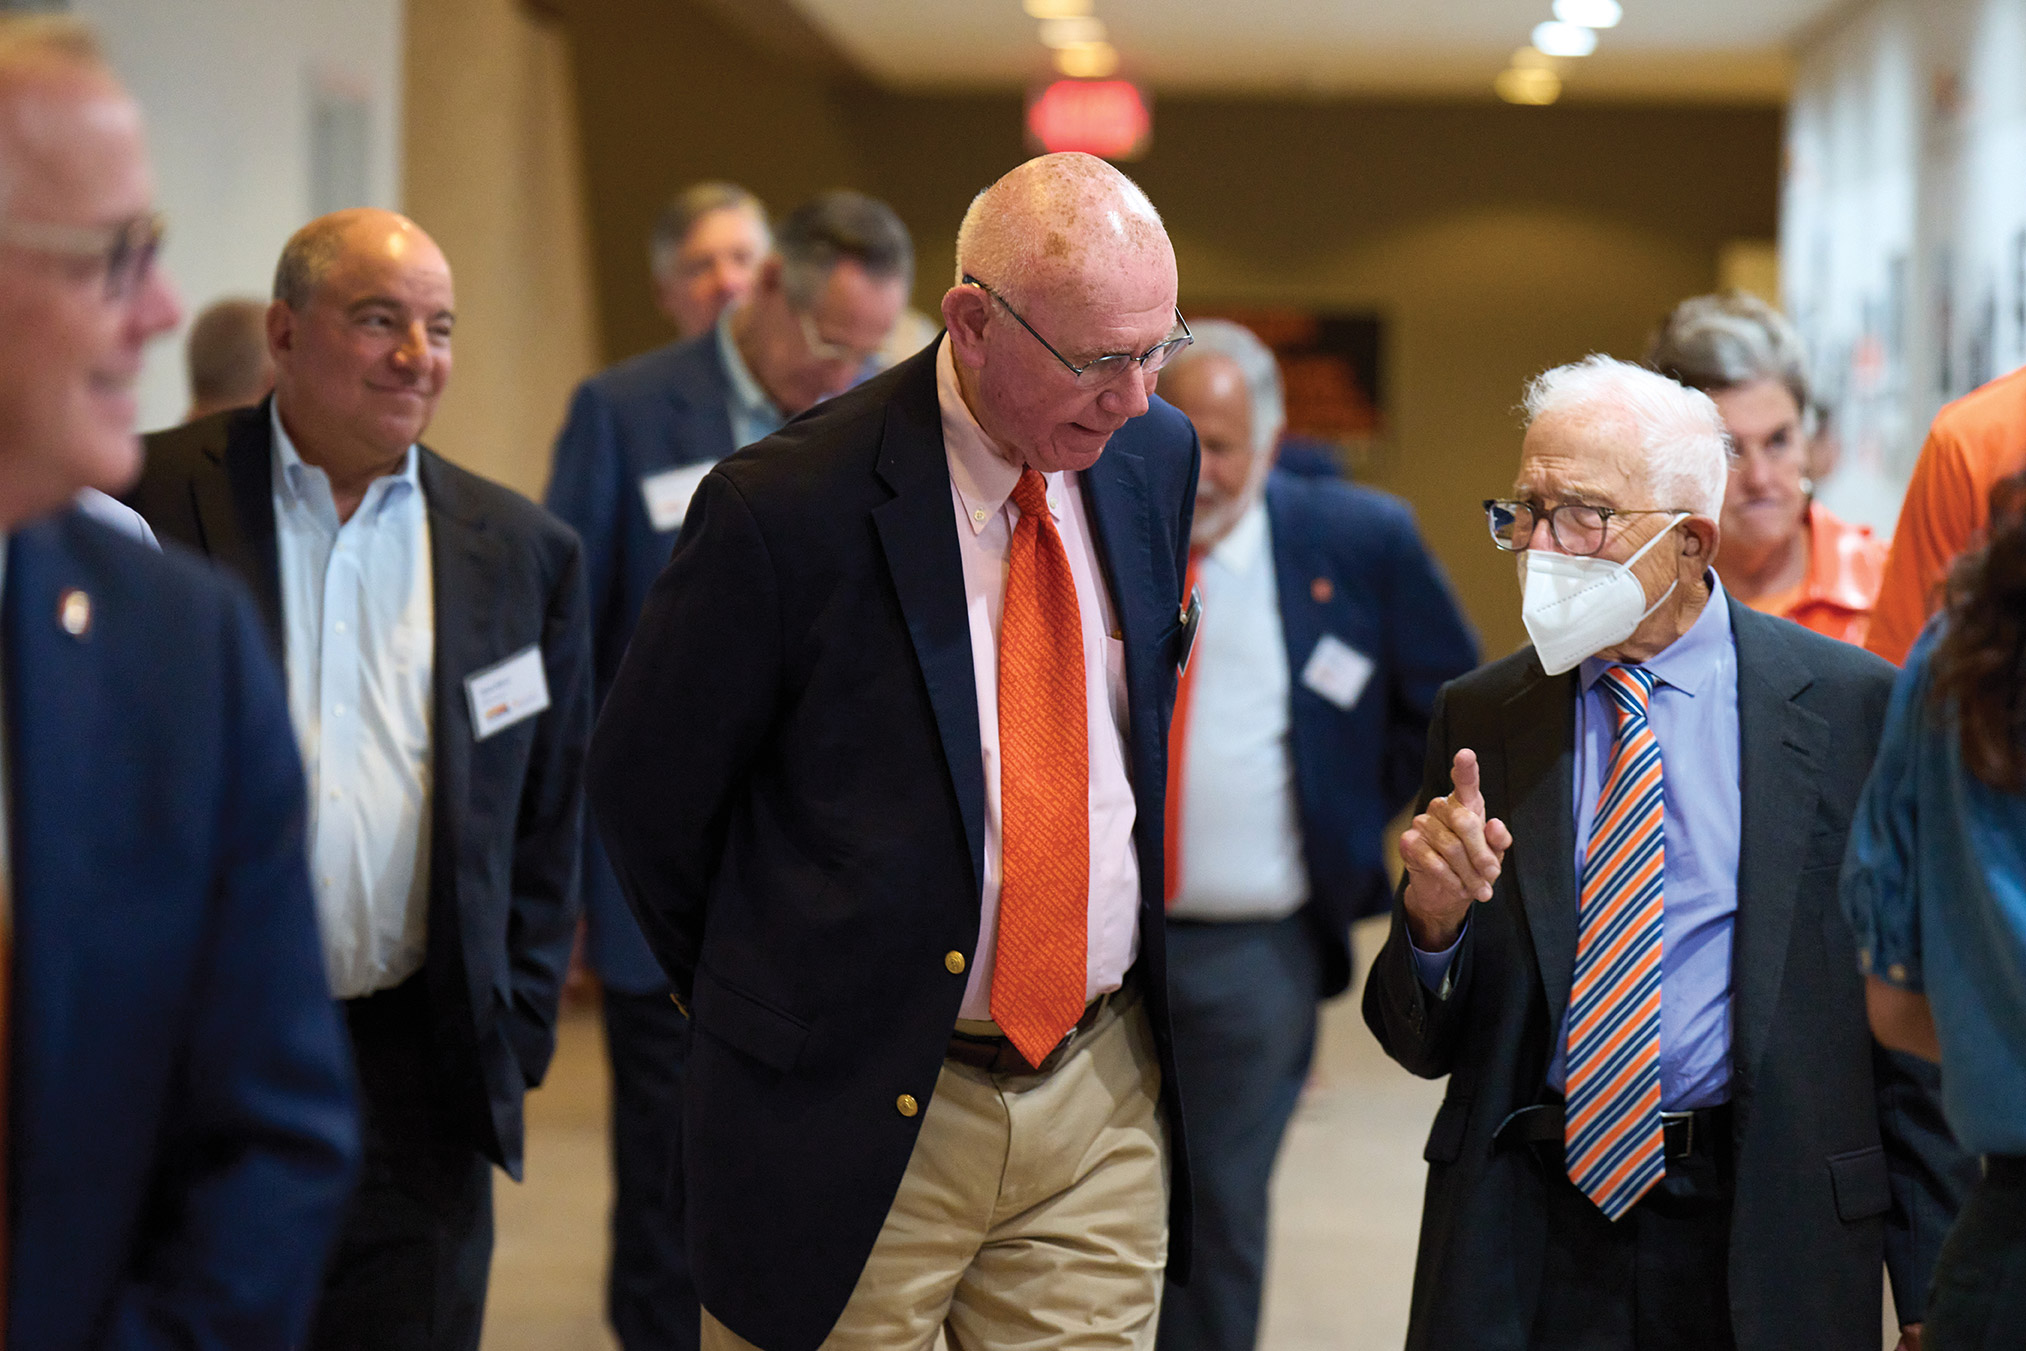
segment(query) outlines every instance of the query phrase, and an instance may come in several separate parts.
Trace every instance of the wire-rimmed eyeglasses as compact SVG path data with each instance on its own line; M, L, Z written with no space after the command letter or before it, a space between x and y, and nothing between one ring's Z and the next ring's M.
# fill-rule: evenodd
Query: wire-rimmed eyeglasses
M55 257L96 263L103 272L106 299L120 302L132 298L153 268L164 235L165 223L161 213L149 212L109 225L82 225L29 221L0 217L0 242Z
M1528 502L1511 499L1485 499L1483 505L1494 544L1503 551L1516 552L1527 549L1539 521L1545 518L1557 547L1566 554L1582 557L1596 556L1603 549L1607 538L1609 523L1612 517L1651 514L1686 514L1672 509L1620 509L1583 503L1565 503L1545 509Z
M964 284L978 287L1001 306L1081 384L1096 386L1110 382L1135 363L1145 372L1158 372L1182 350L1193 343L1193 335L1177 307L1174 318L1182 331L1180 336L1167 339L1141 354L1118 353L1096 358L1079 366L1070 362L1050 343L991 286L966 273L961 277Z

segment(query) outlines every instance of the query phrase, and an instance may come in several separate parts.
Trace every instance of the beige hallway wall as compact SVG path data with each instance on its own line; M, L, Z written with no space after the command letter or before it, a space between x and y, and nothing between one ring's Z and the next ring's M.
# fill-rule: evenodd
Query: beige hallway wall
M437 239L453 265L458 301L454 376L428 439L434 448L470 468L536 497L546 484L551 444L573 386L598 363L571 58L565 31L520 0L408 0L404 198L407 212Z

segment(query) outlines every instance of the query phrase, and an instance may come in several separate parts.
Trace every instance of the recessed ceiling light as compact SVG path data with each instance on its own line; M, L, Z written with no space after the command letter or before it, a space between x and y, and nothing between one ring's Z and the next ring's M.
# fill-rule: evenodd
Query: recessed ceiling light
M1597 43L1596 33L1590 28L1566 22L1550 20L1537 25L1532 32L1532 46L1547 55L1558 57L1586 57L1595 50Z
M1503 71L1495 80L1494 87L1498 95L1507 102L1521 105L1542 106L1554 103L1558 99L1562 88L1560 79L1551 70L1514 67Z
M1030 17L1037 19L1050 19L1083 16L1091 13L1093 6L1092 0L1024 0L1023 8Z
M1618 0L1554 0L1553 11L1555 18L1563 22L1593 29L1605 29L1615 27L1622 19L1622 7Z
M1089 16L1071 16L1043 20L1040 25L1040 40L1046 46L1059 49L1101 42L1107 39L1106 25L1100 20Z
M1057 69L1064 75L1076 78L1104 78L1114 73L1120 64L1117 50L1106 42L1099 41L1058 49L1055 57Z

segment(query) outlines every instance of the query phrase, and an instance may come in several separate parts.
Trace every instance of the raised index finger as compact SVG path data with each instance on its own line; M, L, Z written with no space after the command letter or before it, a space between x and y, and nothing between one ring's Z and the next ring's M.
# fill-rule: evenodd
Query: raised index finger
M1480 787L1479 765L1473 749L1463 748L1456 753L1452 764L1453 799L1457 805L1481 817L1484 813L1485 806Z

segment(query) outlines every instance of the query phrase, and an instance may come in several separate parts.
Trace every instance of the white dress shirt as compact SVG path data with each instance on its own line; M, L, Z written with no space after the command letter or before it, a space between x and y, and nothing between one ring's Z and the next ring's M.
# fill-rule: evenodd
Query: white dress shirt
M1086 999L1118 989L1137 955L1140 882L1133 837L1137 806L1127 771L1124 643L1120 640L1075 472L1045 474L1052 517L1061 536L1077 591L1086 677L1090 814L1087 973ZM1019 510L1009 499L1024 467L1003 457L969 410L959 387L947 339L937 356L938 394L964 577L978 704L985 793L984 879L979 941L959 1016L965 1020L989 1020L998 903L1002 878L998 676L998 636L1007 575L1007 553Z
M1205 554L1197 568L1197 586L1203 609L1188 678L1192 685L1185 744L1180 849L1180 888L1168 913L1187 920L1272 921L1296 912L1309 899L1290 735L1290 676L1266 509L1263 500L1254 503L1225 538Z
M418 451L411 446L403 471L374 480L351 518L340 525L327 474L302 461L275 412L273 490L290 709L305 763L309 795L309 850L329 982L335 997L352 998L395 986L421 968L426 951L434 638L433 583L427 515L418 473Z

